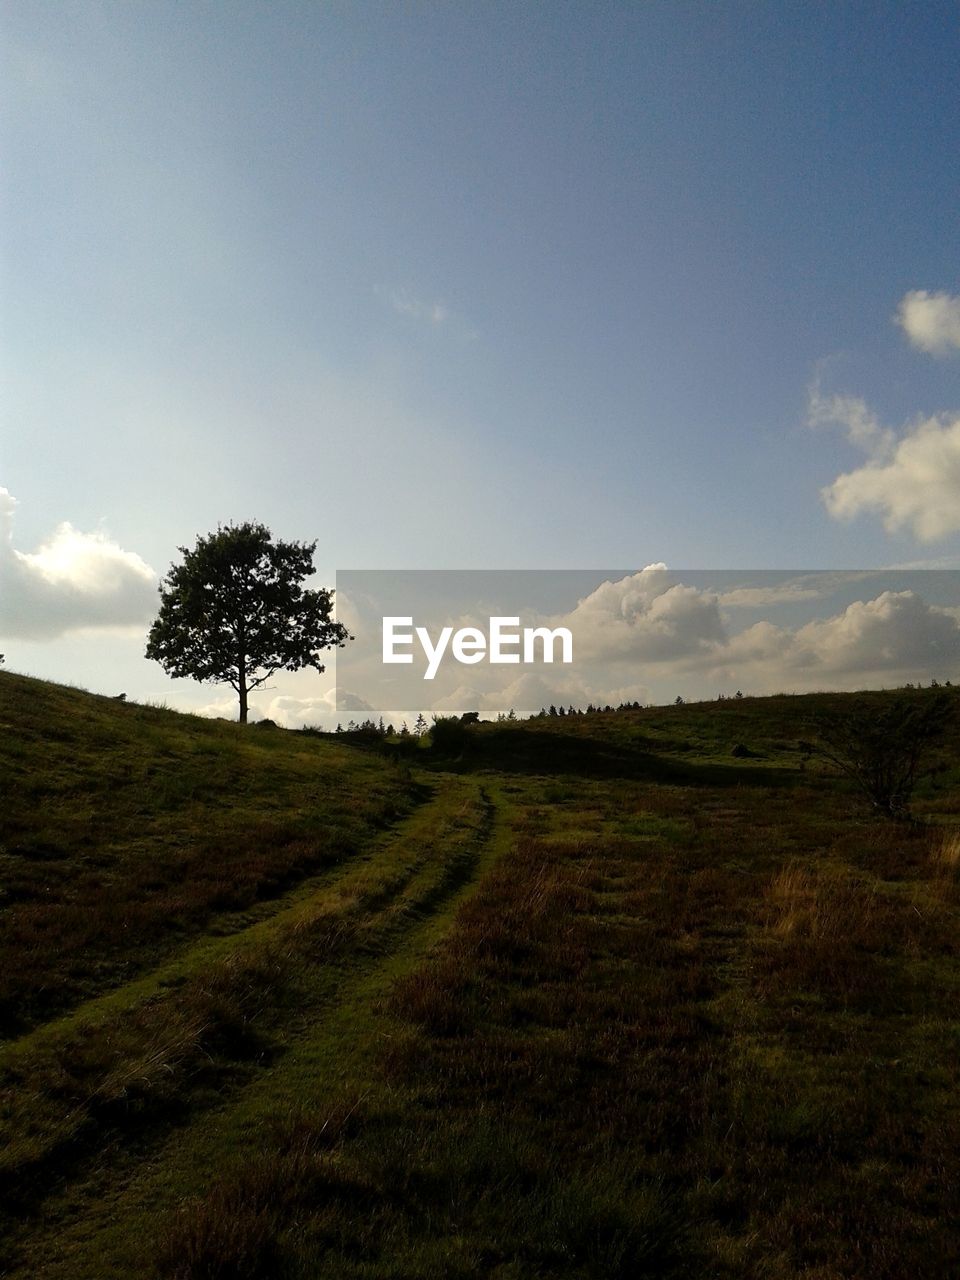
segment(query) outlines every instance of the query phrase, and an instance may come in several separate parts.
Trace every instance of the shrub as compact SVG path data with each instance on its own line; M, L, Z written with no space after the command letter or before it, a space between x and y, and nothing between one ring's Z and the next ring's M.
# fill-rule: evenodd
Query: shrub
M453 716L435 717L430 733L431 743L433 750L440 754L449 755L460 754L467 742L469 732L467 726L459 717Z
M895 820L911 820L910 803L916 783L928 770L930 748L940 739L954 709L950 695L939 694L931 697L898 697L878 708L876 704L860 705L846 712L821 714L813 725L817 739L812 748L853 781L878 813Z

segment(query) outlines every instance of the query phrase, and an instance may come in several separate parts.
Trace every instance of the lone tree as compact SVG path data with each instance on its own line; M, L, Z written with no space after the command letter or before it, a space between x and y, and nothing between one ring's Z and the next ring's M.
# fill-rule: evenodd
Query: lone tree
M923 696L899 696L885 701L881 707L869 704L854 707L844 713L822 713L813 723L816 739L815 745L802 744L809 751L815 751L853 781L877 813L897 821L911 821L910 803L915 785L929 770L930 752L942 736L954 712L953 701L948 694L935 693Z
M205 682L229 683L239 695L239 723L247 723L248 692L264 684L278 669L295 670L310 666L322 673L319 650L342 646L351 638L342 624L331 620L333 591L304 589L301 582L313 572L313 554L317 543L276 542L263 524L249 522L219 527L216 533L199 538L193 551L181 546L182 564L172 566L160 587L161 607L149 633L145 657L159 661L169 675Z

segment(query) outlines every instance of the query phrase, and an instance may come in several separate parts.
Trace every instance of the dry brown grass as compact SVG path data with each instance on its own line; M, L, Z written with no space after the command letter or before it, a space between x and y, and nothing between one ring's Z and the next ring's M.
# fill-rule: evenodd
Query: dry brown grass
M873 950L883 943L880 927L883 905L876 883L831 869L813 870L798 862L790 862L772 880L767 895L770 908L770 929L774 936L788 940L804 939L813 944L843 944L860 946Z
M923 887L924 904L922 908L937 914L940 918L944 931L951 937L956 937L956 912L960 904L960 830L952 828L945 830L935 830L929 837L926 872L927 877Z
M796 990L820 995L832 1003L878 1009L890 992L895 957L942 950L948 941L945 919L938 903L915 885L909 893L850 867L832 864L817 867L793 860L774 875L767 888L762 916L764 941L761 945L757 971L760 988L768 993Z
M930 864L936 878L949 881L954 881L960 878L960 830L952 829L933 836L930 849Z

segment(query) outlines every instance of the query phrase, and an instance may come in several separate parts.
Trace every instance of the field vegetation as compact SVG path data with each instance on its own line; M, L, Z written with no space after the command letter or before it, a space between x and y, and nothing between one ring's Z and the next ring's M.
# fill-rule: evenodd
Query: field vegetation
M470 727L437 750L425 740L400 753L332 737L203 721L0 673L0 970L4 1036L0 1046L0 1274L11 1278L219 1280L716 1277L726 1280L879 1280L960 1275L960 730L951 716L933 771L915 785L911 822L890 822L870 811L853 780L804 746L818 716L883 712L891 694L742 699Z

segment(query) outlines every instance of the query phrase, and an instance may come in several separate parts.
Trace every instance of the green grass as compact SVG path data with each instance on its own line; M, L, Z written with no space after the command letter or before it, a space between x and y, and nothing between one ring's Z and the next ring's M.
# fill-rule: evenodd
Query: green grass
M74 985L56 999L27 994L13 1008L16 1031L0 1049L0 1178L7 1206L0 1275L88 1280L125 1277L255 1280L697 1276L757 1280L947 1276L960 1271L960 837L956 731L944 746L946 768L918 793L915 826L873 820L848 786L799 752L812 708L843 697L756 699L476 728L454 759L418 752L416 776L370 751L320 738L207 723L0 675L5 767L58 802L49 808L16 800L2 858L38 892L50 868L49 923L30 956L56 982L75 967ZM83 898L90 858L102 860L101 914L138 900L156 927L55 953L71 904ZM215 821L234 834L219 850L226 882L236 873L242 901L217 899L195 861L179 864L186 909L161 922L170 849L205 845ZM288 859L286 839L244 837L266 812L302 851ZM265 846L263 880L243 878L250 843Z
M113 701L4 673L0 679L0 774L5 784L0 820L0 1035L17 1033L153 965L220 919L224 928L233 927L231 917L283 893L307 875L349 859L376 831L409 810L420 797L414 784L367 755L306 736L267 732Z

